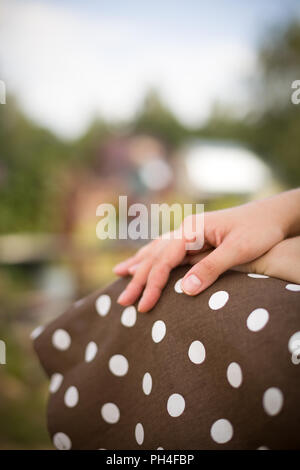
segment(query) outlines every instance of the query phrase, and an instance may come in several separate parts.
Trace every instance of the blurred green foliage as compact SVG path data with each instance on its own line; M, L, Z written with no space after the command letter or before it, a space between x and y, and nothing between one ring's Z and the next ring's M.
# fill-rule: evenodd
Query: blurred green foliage
M1 385L0 392L0 449L21 448L19 449L46 448L51 448L50 440L47 432L45 411L47 399L47 385L45 381L45 376L34 357L32 346L27 330L26 340L23 339L24 333L23 328L17 327L6 323L5 326L0 322L0 337L5 338L7 354L7 364L0 366L0 381Z
M84 136L74 142L65 142L31 122L19 112L13 100L9 97L6 105L0 108L0 233L43 230L50 231L59 231L61 203L64 189L63 174L72 166L85 167L89 165L98 146L107 137L121 132L148 133L163 139L170 148L175 148L189 138L198 137L218 138L236 140L247 145L266 159L287 186L299 185L300 178L299 152L300 144L300 111L298 106L291 103L291 83L300 77L300 24L293 23L281 30L274 29L265 40L259 54L259 71L257 80L253 84L253 100L252 111L243 119L234 119L229 111L216 110L205 125L200 128L191 130L184 126L161 101L155 91L150 91L144 101L143 105L131 122L110 124L100 119L93 124Z
M60 191L59 173L57 170L65 164L68 158L69 152L68 146L54 136L49 131L40 128L31 122L19 112L14 101L8 96L8 104L0 107L0 208L1 232L33 231L43 229L51 230L57 226L56 199Z
M253 85L253 99L252 110L243 120L233 119L230 112L216 112L201 131L209 137L217 136L221 138L236 139L249 146L268 162L274 171L285 184L290 187L298 186L300 182L300 106L292 103L291 98L293 81L300 79L300 23L292 23L285 27L272 29L266 38L259 53L259 73Z

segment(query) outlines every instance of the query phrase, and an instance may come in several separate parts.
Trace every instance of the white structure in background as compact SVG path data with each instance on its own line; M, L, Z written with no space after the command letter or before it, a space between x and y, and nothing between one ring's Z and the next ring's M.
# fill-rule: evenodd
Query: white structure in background
M0 340L0 364L6 364L6 345L4 341L2 340Z
M129 161L136 170L139 180L145 191L155 191L157 192L165 190L173 183L173 173L171 168L167 159L167 152L165 146L160 140L148 135L136 135L130 138L128 146Z
M0 104L6 104L6 86L4 81L0 80Z
M197 141L187 146L180 156L179 165L179 184L184 191L194 198L209 198L228 195L239 195L250 196L261 192L266 193L274 181L270 170L266 164L254 153L244 147L220 141L204 141Z
M154 191L158 191L162 190L166 188L171 184L173 175L172 176L172 171L169 165L166 161L159 157L154 156L144 163L139 170L139 173L141 180L146 187L146 188Z

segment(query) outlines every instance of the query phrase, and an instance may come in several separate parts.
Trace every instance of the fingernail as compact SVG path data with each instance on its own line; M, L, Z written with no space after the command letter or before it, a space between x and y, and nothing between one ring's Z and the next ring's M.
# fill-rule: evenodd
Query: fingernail
M195 294L199 292L201 285L202 284L200 280L196 275L192 274L182 281L182 288L186 294Z
M124 300L126 296L126 291L123 291L119 296L117 300L117 303L121 303L123 300L124 302Z

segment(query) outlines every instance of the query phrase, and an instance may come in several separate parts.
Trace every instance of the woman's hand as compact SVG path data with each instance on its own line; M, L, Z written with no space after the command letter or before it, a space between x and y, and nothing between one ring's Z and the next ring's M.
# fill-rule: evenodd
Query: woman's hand
M133 276L126 288L121 294L118 300L120 304L125 306L134 303L143 294L138 305L138 311L145 312L150 310L156 303L168 279L171 269L180 264L191 263L191 257L201 254L206 254L187 273L184 277L181 284L184 292L189 295L195 295L206 289L210 285L226 270L236 266L251 262L261 256L292 233L299 229L299 210L300 190L294 190L268 199L225 210L212 212L204 214L204 247L197 252L190 252L186 249L188 240L183 237L179 239L172 237L168 239L161 238L153 241L141 249L132 257L115 267L115 273L122 276L130 274ZM186 219L183 224L187 223Z

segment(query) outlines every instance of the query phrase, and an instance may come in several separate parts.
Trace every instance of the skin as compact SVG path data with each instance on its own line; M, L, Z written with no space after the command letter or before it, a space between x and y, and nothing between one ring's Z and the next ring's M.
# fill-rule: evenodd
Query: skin
M118 302L124 306L132 305L139 297L138 309L141 313L152 309L157 302L173 268L181 264L192 264L191 268L186 274L181 282L182 289L188 295L196 295L202 292L216 280L226 270L234 268L247 272L255 272L286 279L295 282L300 283L299 268L295 267L295 257L299 260L300 210L300 189L295 189L270 198L225 210L204 213L204 244L201 250L187 251L187 242L192 241L185 238L177 239L171 235L170 239L159 238L142 247L134 256L115 266L114 271L117 275L122 276L133 275L125 290L118 297ZM181 228L192 221L185 218ZM189 216L193 218L198 216Z
M243 264L230 268L236 271L247 273L261 274L277 278L288 281L292 283L300 284L300 236L297 237L289 238L282 241L269 250L267 253L248 263ZM206 255L206 253L198 253L200 254L190 256L189 260L189 264L194 265L203 259Z
M300 236L296 237L285 239L259 258L251 262L244 265L238 266L235 269L239 271L250 273L264 274L273 277L285 280L296 284L300 284Z

